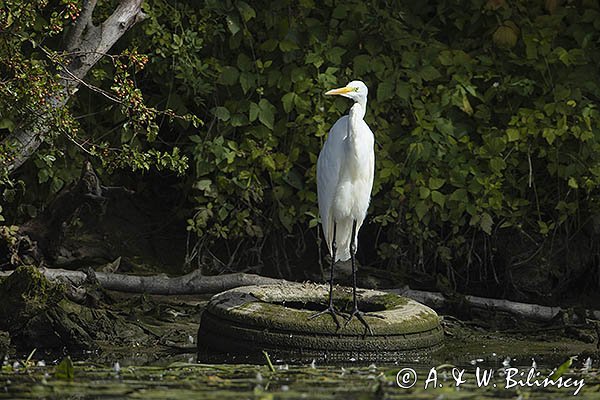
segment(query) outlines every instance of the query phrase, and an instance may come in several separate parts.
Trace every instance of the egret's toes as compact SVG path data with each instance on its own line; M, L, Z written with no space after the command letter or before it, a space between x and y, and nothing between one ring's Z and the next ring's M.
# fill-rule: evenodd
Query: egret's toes
M363 316L367 314L363 312L356 308L350 313L350 318L348 319L344 325L344 327L346 327L352 319L354 317L355 317L362 323L365 328L365 336L367 332L368 333L373 337L374 333L370 326L366 321ZM383 316L377 315L373 315L369 314L369 316L372 316L380 318L384 318Z
M318 317L324 314L330 314L336 325L336 330L340 330L341 326L337 317L338 315L342 317L343 319L343 315L334 308L333 305L329 305L327 308L308 317L308 319L313 319Z

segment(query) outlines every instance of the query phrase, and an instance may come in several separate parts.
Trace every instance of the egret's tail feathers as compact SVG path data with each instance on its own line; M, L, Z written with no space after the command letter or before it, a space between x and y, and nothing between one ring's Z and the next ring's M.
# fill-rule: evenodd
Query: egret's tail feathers
M348 247L345 249L341 251L339 249L336 253L336 262L339 261L346 261L350 259L351 257L351 255Z
M352 229L352 219L343 219L337 222L336 229L336 243L337 247L336 254L336 261L345 261L351 258L350 249L350 245Z
M336 227L336 257L335 261L346 261L351 258L350 249L350 245L352 230L352 219L346 218L337 222ZM332 256L333 232L333 218L329 217L326 224L323 224L323 228L329 252ZM358 243L358 231L363 220L359 220L357 226L355 243Z

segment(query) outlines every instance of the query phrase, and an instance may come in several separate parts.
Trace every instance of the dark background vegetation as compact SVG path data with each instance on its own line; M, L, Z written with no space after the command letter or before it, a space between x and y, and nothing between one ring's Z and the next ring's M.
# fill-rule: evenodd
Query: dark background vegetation
M336 1L186 1L148 0L143 7L149 18L133 27L85 78L92 88L82 86L67 106L54 112L52 133L36 154L15 173L1 172L2 240L9 242L16 226L39 214L60 191L78 179L83 161L89 158L104 185L129 187L136 194L112 200L104 217L92 211L70 221L70 231L103 249L94 258L128 257L130 264L149 263L176 275L200 266L207 274L244 271L302 280L315 276L325 253L318 236L315 162L329 128L349 107L347 100L323 98L324 91L359 78L371 89L366 119L376 136L376 172L369 217L360 234L359 262L388 284L548 303L563 301L595 302L600 280L598 257L600 158L600 117L597 106L600 95L600 6L594 0ZM32 119L32 113L55 84L63 36L80 4L76 1L4 1L0 16L0 139ZM115 7L116 0L100 3L95 14L99 21ZM0 147L0 161L7 162L6 149Z

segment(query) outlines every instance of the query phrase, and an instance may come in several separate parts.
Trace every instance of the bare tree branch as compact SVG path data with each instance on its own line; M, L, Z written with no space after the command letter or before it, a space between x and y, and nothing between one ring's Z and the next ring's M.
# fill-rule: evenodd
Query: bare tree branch
M86 27L93 28L93 24L92 19L93 12L96 6L97 0L84 0L81 11L80 15L69 32L65 39L65 46L67 51L73 51L77 47L80 42L81 37Z
M64 76L82 79L87 73L98 61L114 44L122 35L134 25L148 17L141 10L142 0L122 0L111 16L109 16L98 28L88 23L86 33L80 39L79 43L74 44L68 51L76 51L80 54L74 58L68 68L69 74ZM78 86L78 82L70 80L65 84L69 89L70 94Z

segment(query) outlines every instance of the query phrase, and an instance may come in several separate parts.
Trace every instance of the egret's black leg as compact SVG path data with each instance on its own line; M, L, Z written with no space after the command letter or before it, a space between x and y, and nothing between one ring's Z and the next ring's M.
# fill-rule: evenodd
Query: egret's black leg
M353 309L350 314L350 318L346 321L345 326L349 323L352 317L356 316L359 321L363 324L367 332L373 335L373 331L369 325L363 317L364 313L359 310L356 291L357 291L356 275L356 263L355 259L356 247L356 243L355 239L356 233L356 220L353 220L352 229L352 233L350 245L350 250L352 267L353 283Z
M336 239L336 224L334 220L333 230L332 255L330 269L330 278L329 282L330 286L329 291L329 303L328 307L324 310L320 312L314 314L309 317L309 319L312 319L327 313L331 315L338 329L340 328L340 324L337 316L339 312L335 310L333 303L333 289L334 267L335 261L337 248Z

